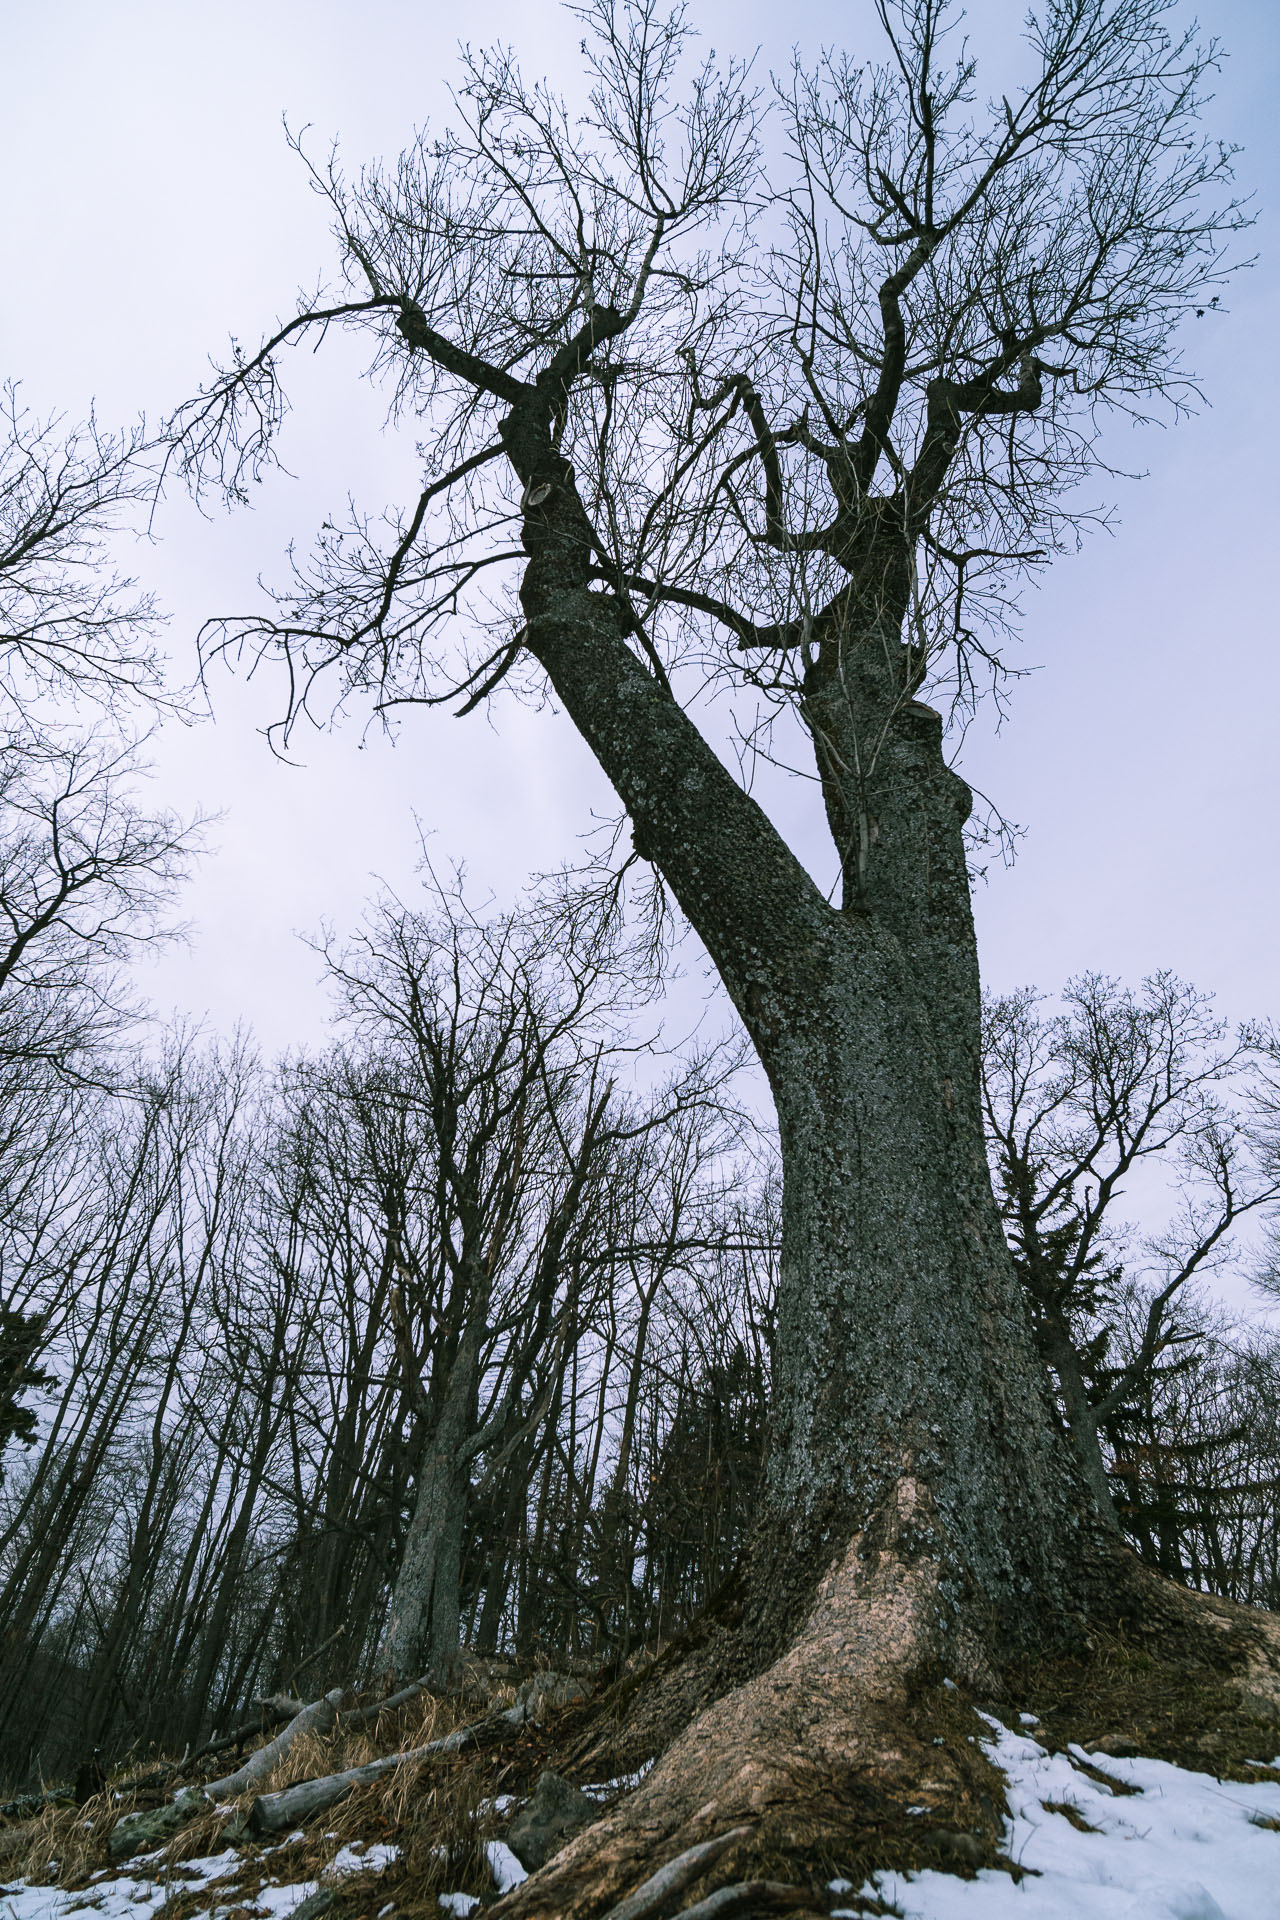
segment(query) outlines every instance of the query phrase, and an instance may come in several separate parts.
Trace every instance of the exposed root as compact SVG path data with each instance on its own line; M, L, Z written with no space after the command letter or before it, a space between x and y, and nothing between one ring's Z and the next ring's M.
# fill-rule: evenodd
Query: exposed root
M968 1839L975 1864L996 1856L998 1783L960 1717L941 1685L940 1657L957 1653L936 1561L917 1557L914 1565L898 1547L920 1495L912 1481L900 1483L898 1522L880 1553L864 1562L857 1538L823 1581L808 1620L787 1650L766 1669L705 1709L672 1744L640 1787L504 1902L504 1911L523 1920L582 1920L610 1909L629 1914L627 1894L654 1875L657 1862L689 1860L705 1842L724 1840L715 1875L740 1884L804 1862L806 1880L822 1860L834 1871L869 1865L880 1844L903 1834L920 1863L936 1864L947 1837ZM961 1677L984 1684L990 1676L972 1670Z
M938 1562L910 1544L929 1535L917 1506L926 1496L904 1479L891 1525L877 1527L875 1553L858 1537L825 1576L802 1627L779 1657L696 1712L639 1785L501 1904L509 1920L626 1920L657 1909L635 1904L669 1872L699 1898L687 1912L708 1916L766 1910L787 1891L817 1907L821 1881L838 1874L857 1884L878 1867L940 1867L967 1875L1000 1861L1003 1781L985 1757L973 1701L1037 1711L1050 1744L1122 1747L1216 1771L1238 1767L1280 1723L1280 1620L1175 1587L1120 1550L1099 1581L1096 1617L1067 1623L1054 1650L995 1667L979 1644L958 1634ZM705 1640L691 1661L706 1673ZM624 1728L613 1751L628 1747Z
M833 1878L857 1887L879 1869L941 1868L964 1875L1001 1864L1004 1779L986 1755L981 1704L1012 1726L1021 1711L1049 1749L1072 1748L1072 1766L1118 1794L1135 1791L1106 1769L1106 1757L1140 1754L1251 1781L1276 1749L1280 1718L1280 1619L1180 1589L1119 1550L1096 1570L1088 1612L1044 1629L1038 1651L993 1660L984 1641L958 1630L953 1595L937 1559L926 1494L905 1478L889 1516L851 1544L814 1587L790 1642L753 1673L750 1619L734 1652L725 1615L692 1646L689 1678L672 1658L592 1701L548 1700L546 1713L521 1696L469 1725L449 1727L457 1708L431 1699L396 1731L421 1764L377 1756L379 1736L339 1719L327 1735L310 1729L276 1756L269 1786L294 1813L297 1784L354 1787L336 1813L328 1806L316 1831L263 1855L245 1846L244 1886L258 1872L319 1879L340 1840L393 1840L400 1853L382 1886L407 1920L436 1913L439 1892L492 1888L491 1847L545 1766L598 1782L622 1750L640 1760L634 1728L614 1719L618 1696L643 1701L642 1728L700 1691L705 1702L665 1746L642 1784L623 1794L499 1907L505 1920L655 1920L680 1907L683 1920L741 1920L778 1913L806 1920L830 1910ZM79 1885L120 1806L106 1796L84 1809L46 1809L11 1852L42 1879L52 1858ZM226 1846L227 1820L200 1795L203 1811L168 1846L173 1863ZM366 1894L346 1881L333 1901L339 1915L366 1911ZM707 1700L709 1676L738 1661L746 1674ZM166 1910L179 1920L198 1903L194 1888ZM1072 1821L1071 1795L1053 1809Z
M647 1920L670 1900L703 1875L730 1846L748 1836L749 1828L736 1828L689 1848L668 1862L608 1912L604 1920Z
M683 1912L680 1920L733 1920L734 1916L746 1913L793 1912L807 1904L808 1895L790 1884L759 1880L721 1887Z

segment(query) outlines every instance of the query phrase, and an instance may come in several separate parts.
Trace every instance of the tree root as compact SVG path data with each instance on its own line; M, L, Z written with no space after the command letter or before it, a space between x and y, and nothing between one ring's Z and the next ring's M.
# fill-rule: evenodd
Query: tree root
M995 1854L997 1789L982 1755L963 1736L934 1743L937 1714L920 1713L919 1690L930 1681L943 1718L956 1715L940 1685L943 1648L953 1664L962 1657L935 1562L901 1553L892 1539L866 1563L857 1538L822 1582L806 1623L780 1658L696 1715L637 1789L510 1896L502 1909L515 1920L580 1920L605 1912L629 1913L625 1890L653 1874L655 1859L686 1859L714 1835L726 1836L718 1866L734 1885L775 1878L772 1867L812 1862L830 1855L833 1871L845 1864L851 1825L872 1836L909 1825L906 1806L926 1804L929 1832L981 1832L981 1857ZM912 1481L900 1483L897 1535L907 1531L920 1494ZM990 1688L990 1671L971 1658L959 1678ZM921 1838L918 1820L909 1826L913 1845Z
M794 1912L808 1905L809 1894L791 1884L760 1880L754 1880L722 1887L682 1912L679 1920L733 1920L733 1916L749 1911L757 1913L764 1911Z
M734 1843L747 1837L750 1829L743 1826L689 1848L657 1871L631 1894L609 1910L604 1920L646 1920L706 1871Z
M1004 1710L1037 1705L1037 1686L1094 1683L1099 1701L1173 1696L1194 1675L1199 1728L1235 1726L1238 1742L1256 1744L1260 1723L1280 1724L1280 1620L1177 1588L1118 1547L1098 1584L1098 1619L1064 1623L1054 1651L1021 1661L996 1661L987 1642L961 1630L939 1562L912 1541L931 1538L922 1495L911 1480L900 1482L893 1524L854 1540L824 1578L799 1632L771 1663L694 1714L641 1783L500 1904L505 1920L626 1920L656 1910L643 1902L666 1873L678 1874L681 1891L707 1881L690 1913L711 1917L766 1908L790 1887L811 1906L823 1881L839 1873L857 1884L878 1867L940 1868L965 1874L1001 1863L1003 1781L983 1752L975 1699ZM1147 1718L1142 1750L1161 1757L1160 1726ZM1081 1737L1062 1717L1061 1741Z

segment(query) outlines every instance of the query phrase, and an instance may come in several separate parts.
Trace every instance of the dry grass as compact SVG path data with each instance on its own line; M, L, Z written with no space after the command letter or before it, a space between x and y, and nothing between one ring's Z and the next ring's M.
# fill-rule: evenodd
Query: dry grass
M1243 1699L1235 1674L1214 1671L1207 1662L1179 1659L1179 1648L1141 1645L1122 1632L1105 1635L1099 1632L1087 1657L1030 1663L1006 1683L1011 1696L1040 1716L1034 1736L1052 1749L1063 1750L1072 1742L1095 1754L1139 1754L1226 1779L1246 1781L1259 1777L1250 1762L1275 1729ZM1114 1791L1125 1791L1108 1772L1103 1776Z
M446 1871L456 1863L474 1882L477 1863L486 1868L478 1822L483 1790L467 1768L452 1762L445 1777L426 1786L422 1762L401 1768L328 1810L304 1840L289 1846L245 1846L237 1893L249 1898L268 1871L273 1879L317 1879L343 1846L385 1841L413 1851L428 1878L438 1878L438 1860L431 1847L442 1848ZM173 1789L134 1790L126 1773L111 1780L106 1791L80 1807L54 1806L25 1821L0 1824L0 1878L78 1889L109 1866L107 1839L117 1820L137 1807L161 1804ZM474 1715L475 1705L424 1695L405 1708L365 1725L301 1739L259 1788L270 1792L440 1738ZM180 1920L185 1907L179 1871L185 1862L225 1850L237 1815L247 1813L253 1795L244 1795L231 1811L211 1805L185 1826L147 1867L147 1876L163 1883L171 1872L179 1874L165 1915ZM421 1836L436 1821L439 1837L427 1843Z
M116 1821L134 1806L128 1794L118 1797L108 1789L79 1806L48 1807L31 1819L0 1827L0 1879L22 1878L37 1883L69 1888L81 1885L105 1860L107 1838Z
M1084 1833L1095 1833L1101 1831L1088 1821L1080 1809L1071 1802L1062 1800L1041 1802L1045 1810L1065 1817L1075 1830Z

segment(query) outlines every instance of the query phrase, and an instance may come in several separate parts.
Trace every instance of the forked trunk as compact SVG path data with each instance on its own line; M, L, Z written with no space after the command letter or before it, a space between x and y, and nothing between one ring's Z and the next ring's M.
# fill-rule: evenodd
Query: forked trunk
M956 1599L984 1601L990 1622L1018 1636L1040 1605L1061 1606L1091 1520L1050 1413L1047 1385L996 1211L984 1149L979 1096L980 999L962 830L971 795L944 762L940 716L911 699L912 657L891 610L850 636L848 623L821 636L803 702L846 883L842 907L831 907L754 802L737 785L677 703L625 644L625 616L611 599L572 579L576 502L568 497L562 523L526 520L528 643L629 811L637 849L661 870L708 950L753 1039L776 1100L784 1173L783 1241L767 1535L790 1554L791 1607L811 1596L818 1576L855 1532L872 1525L904 1475L922 1488L937 1534L930 1543ZM891 553L876 565L892 590L900 568Z
M505 1901L513 1920L588 1920L604 1911L655 1911L654 1866L689 1877L705 1857L730 1881L780 1858L811 1864L847 1847L919 1857L915 1815L993 1861L999 1792L943 1679L991 1691L1005 1655L1064 1645L1115 1574L1119 1606L1143 1606L1151 1582L1101 1525L1051 1415L1047 1383L992 1193L980 1116L978 980L962 831L971 796L943 761L941 717L913 700L915 663L901 642L903 553L885 545L879 599L817 636L803 699L846 886L834 909L663 685L630 649L631 610L590 583L593 541L567 466L517 409L503 429L518 472L546 509L526 515L525 640L629 811L637 850L660 869L704 943L753 1040L775 1095L784 1169L783 1245L767 1502L744 1575L649 1672L609 1693L576 1761L595 1779L660 1756L640 1785ZM1280 1700L1280 1641L1242 1633L1238 1651L1260 1698ZM714 1894L718 1910L757 1910L751 1887Z

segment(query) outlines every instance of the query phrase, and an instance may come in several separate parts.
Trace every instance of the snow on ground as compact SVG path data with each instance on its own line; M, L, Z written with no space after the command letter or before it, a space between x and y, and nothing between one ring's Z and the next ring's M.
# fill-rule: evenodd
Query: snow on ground
M193 1859L167 1874L152 1878L136 1872L96 1881L78 1891L22 1883L0 1888L0 1915L5 1920L61 1920L72 1915L88 1920L149 1920L170 1897L213 1876L201 1872L213 1862ZM281 1920L318 1889L315 1880L286 1886L264 1886L254 1898L254 1909L274 1920ZM212 1920L241 1901L225 1889L221 1903L216 1903L219 1889L214 1888L215 1904L205 1911ZM244 1864L237 1857L231 1869L221 1865L219 1872L235 1871Z
M508 1845L502 1840L486 1842L486 1854L498 1893L504 1894L523 1882L528 1876L526 1870Z
M0 1917L4 1920L96 1920L148 1920L174 1895L212 1881L213 1904L201 1912L215 1920L243 1902L243 1896L215 1883L220 1879L239 1872L245 1863L237 1853L183 1862L180 1867L150 1876L135 1862L131 1872L109 1878L98 1875L88 1887L72 1890L22 1883L0 1888ZM318 1882L313 1880L284 1885L265 1885L252 1899L253 1910L273 1920L282 1920L318 1889Z
M376 1843L360 1849L349 1846L342 1848L325 1870L323 1876L326 1880L355 1872L368 1871L381 1872L399 1856L399 1849L392 1845Z
M381 1872L398 1857L398 1847L376 1843L365 1848L342 1847L323 1872L321 1881L268 1882L247 1898L234 1884L248 1863L235 1849L163 1868L160 1854L136 1858L124 1874L97 1873L86 1888L69 1890L20 1882L14 1887L0 1887L0 1920L71 1920L74 1915L87 1920L147 1920L175 1894L210 1887L211 1906L202 1910L196 1920L220 1920L234 1908L245 1906L269 1920L285 1920L294 1909L318 1891L320 1885L356 1872Z
M986 1751L1006 1777L1009 1809L1004 1850L1025 1873L1019 1882L1000 1870L984 1870L969 1882L941 1872L879 1874L862 1889L910 1920L1280 1920L1280 1830L1265 1823L1280 1822L1280 1759L1261 1765L1257 1782L1233 1783L1150 1759L1118 1759L1104 1753L1051 1754L1031 1737L984 1715L991 1732ZM98 1873L88 1887L73 1891L24 1883L0 1888L0 1920L150 1920L179 1889L209 1888L205 1920L219 1920L244 1899L231 1884L246 1863L233 1849L166 1871L158 1855L134 1861L123 1874ZM268 1920L284 1920L321 1882L264 1885L253 1898L253 1910ZM356 1871L383 1871L397 1855L392 1846L372 1845L360 1851L343 1847L324 1871L322 1882ZM487 1849L497 1891L504 1892L525 1876L506 1843L492 1842ZM458 1893L439 1897L444 1914L467 1916L479 1904L475 1896ZM830 1888L833 1915L861 1913L861 1906L843 1903L850 1883L834 1882ZM1081 1762L1135 1792L1115 1793ZM1066 1806L1090 1831L1082 1831L1061 1808Z
M1066 1756L1050 1754L1031 1737L984 1716L993 1732L986 1751L1008 1780L1007 1855L1027 1872L1017 1883L1007 1873L985 1869L969 1882L934 1870L914 1875L881 1873L864 1890L896 1908L906 1920L1280 1920L1280 1832L1259 1823L1280 1820L1280 1781L1271 1767L1261 1768L1258 1782L1232 1783L1149 1759L1119 1759L1073 1747L1071 1754L1138 1792L1115 1794ZM1048 1808L1067 1804L1094 1832L1079 1831L1066 1814Z

